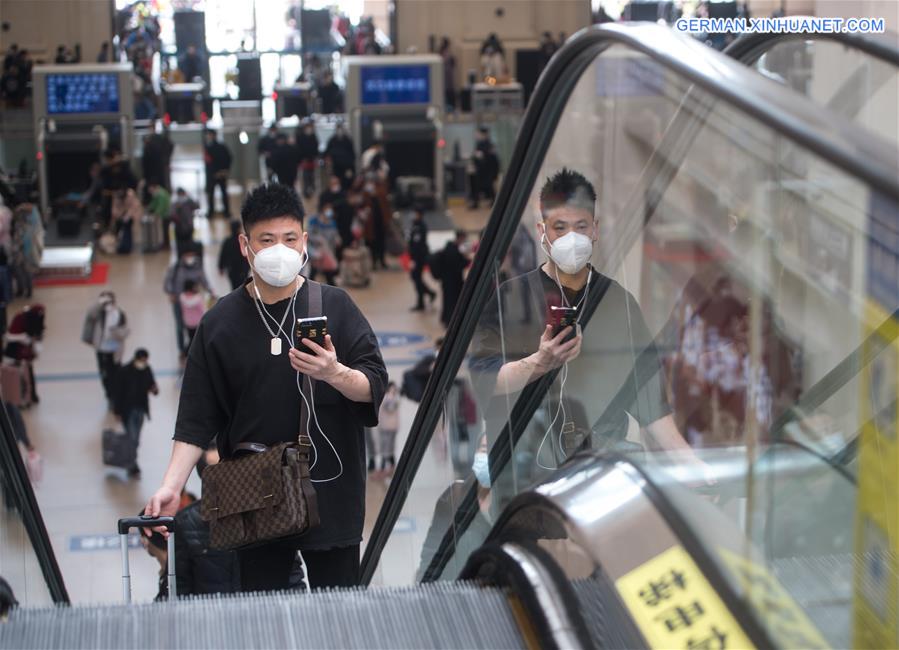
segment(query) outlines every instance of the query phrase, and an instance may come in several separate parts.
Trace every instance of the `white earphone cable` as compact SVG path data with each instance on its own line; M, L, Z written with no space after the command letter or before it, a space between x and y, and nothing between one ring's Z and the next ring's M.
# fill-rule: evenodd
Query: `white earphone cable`
M318 420L314 402L314 390L311 390L311 381L309 390L310 396L308 400L302 389L300 382L301 373L297 370L296 377L297 389L306 406L307 414L306 428L309 433L313 454L313 460L310 466L310 472L317 464L319 456L317 446L313 437L311 424L313 419L316 427L333 452L338 462L339 470L335 476L325 479L310 479L314 483L321 483L333 481L341 477L344 471L342 460L333 443L323 430ZM290 346L296 348L295 331L292 336L287 334L279 324L279 333L284 336ZM296 293L290 307L294 322L296 324L295 299Z

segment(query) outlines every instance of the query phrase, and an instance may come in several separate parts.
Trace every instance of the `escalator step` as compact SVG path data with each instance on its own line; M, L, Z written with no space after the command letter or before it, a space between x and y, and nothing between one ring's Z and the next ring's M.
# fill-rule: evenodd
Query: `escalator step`
M571 582L584 621L596 648L605 649L636 648L645 647L645 643L636 628L632 620L620 603L617 594L608 579L601 575L596 575L590 578L575 580Z
M503 591L461 583L434 583L415 587L324 591L311 594L265 594L195 598L156 603L14 610L5 624L0 624L0 648L118 648L224 648L525 648Z

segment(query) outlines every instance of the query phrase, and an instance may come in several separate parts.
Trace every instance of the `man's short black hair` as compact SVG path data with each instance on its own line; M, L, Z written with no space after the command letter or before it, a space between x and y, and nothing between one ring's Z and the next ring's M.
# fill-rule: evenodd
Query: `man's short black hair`
M134 358L137 359L146 359L150 356L147 350L143 348L140 348L135 351Z
M593 215L595 203L597 198L593 185L580 173L567 168L563 168L547 179L540 193L540 208L542 219L546 219L546 212L553 209L564 205L568 205L586 210Z
M252 226L259 222L277 218L293 218L302 226L304 222L304 211L302 203L293 188L279 183L267 183L259 186L248 194L241 209L241 215L244 231L248 234Z

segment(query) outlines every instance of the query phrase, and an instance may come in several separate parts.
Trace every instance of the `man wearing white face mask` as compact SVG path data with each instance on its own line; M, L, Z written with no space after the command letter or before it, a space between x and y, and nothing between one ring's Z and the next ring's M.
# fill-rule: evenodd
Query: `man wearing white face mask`
M203 451L215 437L220 455L227 460L240 443L259 443L269 446L296 440L300 425L301 387L315 417L308 430L313 444L311 476L316 492L321 523L298 538L279 540L238 552L243 591L286 590L298 549L302 551L312 588L358 585L359 553L365 506L365 454L363 428L377 426L379 408L388 378L372 328L346 292L335 287L315 285L321 293L321 312L328 320L324 347L304 339L302 343L314 353L299 352L295 332L297 320L310 315L310 283L298 274L308 260L302 205L293 188L275 184L261 186L248 195L241 212L245 234L241 236L241 251L248 259L253 273L246 283L223 298L203 316L190 349L182 386L172 457L161 487L150 500L145 511L152 515L174 515L182 487ZM311 392L307 378L316 381Z
M519 442L516 457L532 458L531 478L538 478L541 469L557 468L582 442L597 448L624 444L631 417L647 432L658 446L695 462L695 457L675 427L664 389L664 379L655 345L635 298L618 283L602 275L590 262L600 226L594 215L596 196L593 186L579 173L564 168L545 182L540 195L541 220L537 225L537 240L547 259L536 269L500 285L501 297L486 308L473 342L471 369L476 394L482 398L487 421L486 431L501 431L508 418L508 408L528 385L555 371L559 371L529 429ZM542 316L530 323L520 321L522 295L531 301L532 312ZM558 314L567 315L568 323L560 328Z

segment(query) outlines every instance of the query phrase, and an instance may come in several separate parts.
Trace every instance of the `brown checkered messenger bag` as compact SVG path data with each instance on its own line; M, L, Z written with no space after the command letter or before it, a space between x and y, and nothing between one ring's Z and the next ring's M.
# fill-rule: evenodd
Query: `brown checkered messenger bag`
M312 485L309 472L309 453L311 446L308 436L301 436L298 443L283 443L263 450L207 467L203 474L203 497L201 501L201 515L210 525L210 547L219 550L238 549L300 534L319 523L316 494Z
M208 467L203 472L203 497L201 501L201 517L210 524L210 547L217 550L231 550L263 544L281 538L296 536L319 524L317 497L311 481L309 464L311 444L307 426L308 410L304 399L301 399L299 440L270 447L257 443L243 443L236 446L234 457ZM309 282L309 315L321 315L321 284ZM315 382L306 376L305 383L312 393Z

